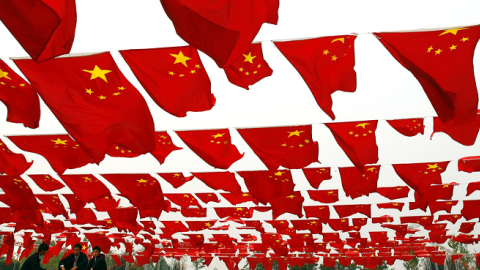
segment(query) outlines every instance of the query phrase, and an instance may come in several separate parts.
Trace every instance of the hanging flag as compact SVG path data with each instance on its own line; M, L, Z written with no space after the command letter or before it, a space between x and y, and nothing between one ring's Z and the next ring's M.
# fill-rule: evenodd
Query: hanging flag
M439 215L437 221L448 221L452 223L453 224L455 224L458 220L462 218L463 216L459 214L452 214L450 215ZM465 202L464 200L464 204L465 206ZM468 214L466 215L470 217ZM467 220L469 220L468 218Z
M339 168L343 188L345 193L347 197L351 197L353 199L363 196L368 196L370 193L377 192L377 184L379 176L380 165L375 166L366 166L362 168L363 174L355 167L349 167Z
M279 216L285 213L290 213L296 215L300 218L303 217L303 205L304 199L300 191L296 191L291 194L287 196L283 197L277 197L269 201L272 207L272 216L274 220Z
M363 214L370 218L371 216L371 205L369 204L364 204L362 205L333 205L334 208L338 214L340 218L342 218L350 216L357 213Z
M476 218L480 218L480 200L464 200L463 203L463 208L461 211L462 216L468 221L469 220Z
M33 129L39 127L40 113L40 104L38 96L33 88L23 78L18 75L4 62L0 59L0 100L4 103L7 108L7 121L14 123L21 123L26 127ZM0 16L1 18L1 11Z
M120 157L131 158L140 156L139 154L131 153L133 152L121 146L115 145L114 145L108 150L107 155L108 155L112 157Z
M441 132L445 133L458 143L468 146L474 145L480 128L480 114L477 114L476 119L470 122L461 124L451 125L444 124L439 117L434 117L434 122L433 131L430 138L432 139L433 135L437 132Z
M213 226L214 226L217 221L218 220L208 220L204 221L186 221L187 224L191 232L192 231L199 231L203 230L208 229Z
M332 110L333 102L331 96L335 91L356 92L356 73L354 69L355 64L354 47L354 42L357 35L345 35L343 36L332 36L302 40L279 42L274 42L275 45L300 74L312 93L318 105L330 118L335 119L335 116Z
M458 160L458 170L460 171L464 171L470 173L478 171L480 171L480 156L473 156L469 157L465 157Z
M416 223L422 225L423 227L427 227L431 225L433 221L433 216L403 216L401 217L400 218L400 222L403 223Z
M305 167L314 162L318 162L318 143L312 139L312 125L304 126L279 127L267 128L236 129L243 138L269 170L276 170L281 166L290 169L297 169Z
M219 198L218 197L215 193L195 193L195 194L203 203L208 204L210 202L220 202Z
M213 189L218 190L222 189L222 190L230 192L234 194L242 194L241 188L237 181L233 172L212 172L208 173L192 173L194 177L200 180L204 183L209 187Z
M157 174L169 183L176 189L180 187L187 182L193 179L195 177L193 176L184 177L183 173L159 173Z
M78 144L68 135L35 135L31 136L7 136L16 146L25 151L36 153L42 155L49 163L58 174L63 174L68 169L72 169L79 168L91 163L91 160Z
M53 58L60 55L69 53L73 43L74 39L77 17L75 0L70 0L58 2L54 1L33 0L23 1L14 1L11 0L2 2L2 8L0 11L0 19L10 32L34 61L41 62Z
M469 182L467 186L467 192L466 196L468 196L472 194L474 192L478 190L480 190L480 181L476 181L478 182Z
M476 224L476 222L462 222L460 228L459 227L459 232L465 233L469 233L473 231L474 227Z
M330 218L330 211L328 206L304 206L303 209L304 207L305 214L307 218L314 217L319 219L322 223L326 224Z
M211 57L219 67L225 67L231 64L249 47L263 23L277 24L278 19L279 0L265 0L253 2L240 1L212 2L204 0L200 1L170 0L161 0L162 5L167 15L172 21L178 35L188 43Z
M185 207L194 206L201 207L201 206L197 200L193 195L184 193L167 193L163 195L172 202L177 205L183 208Z
M95 213L91 208L82 208L81 210L76 213L75 212L76 218L76 224L88 224L95 225L98 223L96 214Z
M108 211L108 214L117 228L130 229L137 226L137 221L138 209L134 207L123 207L119 208L116 208Z
M34 161L28 162L23 154L19 154L13 153L0 138L0 173L4 173L10 176L17 176L21 175L30 168Z
M363 166L369 164L373 164L378 162L378 147L376 143L376 138L375 133L377 126L378 120L373 121L357 122L331 123L325 124L330 130L334 136L335 139L339 145L351 161L358 170L363 170Z
M156 149L153 151L151 151L151 154L158 160L160 164L164 163L167 156L172 152L177 150L181 150L183 148L178 147L174 144L173 143L170 136L169 135L166 131L161 131L163 132L155 132L155 137Z
M442 122L448 125L462 124L474 121L477 113L478 98L473 67L473 55L477 42L480 37L480 26L472 26L453 29L438 30L432 31L378 33L373 33L398 62L411 72L418 80Z
M63 215L67 220L69 217L63 205L63 204L59 198L59 195L36 195L35 197L39 199L44 205L48 207L54 217L59 215Z
M391 120L387 120L388 123L397 131L403 135L409 137L414 136L420 133L420 134L424 135L424 123L423 125L424 119L422 118L416 118L412 119L407 119Z
M114 144L124 147L137 154L143 154L155 150L154 122L144 98L123 75L120 71L109 53L101 53L89 56L57 58L38 64L31 60L15 60L16 64L34 86L36 90L66 130L87 154L93 162L98 163L104 159L105 155Z
M85 237L87 237L92 247L99 246L101 250L106 251L110 251L110 250L112 246L112 242L110 240L104 233L100 232L96 232L94 233L84 233Z
M264 78L272 75L273 71L265 60L263 55L261 43L253 43L248 47L244 53L240 56L229 66L224 68L224 70L229 81L233 84L248 90L250 85L253 85Z
M75 214L85 207L86 203L79 200L77 196L74 194L63 194L63 198L64 196L67 200L69 205L69 209L71 214Z
M255 197L248 193L237 194L227 193L220 193L220 195L226 199L230 204L235 205L247 202L252 202L257 205L258 205L259 202L255 199Z
M215 98L211 92L211 83L196 49L190 46L178 47L134 50L119 51L133 72L144 88L157 105L167 112L178 117L185 117L188 111L198 112L210 110L215 105Z
M396 209L400 211L402 211L403 207L404 207L404 203L398 202L390 202L388 203L378 203L376 204L379 209ZM377 191L378 193L378 190Z
M311 186L316 189L318 189L321 183L325 180L330 180L332 177L330 172L331 168L302 168L302 170Z
M98 179L93 175L63 175L62 179L77 197L80 200L84 203L95 203L97 211L107 211L112 210L116 208L118 204L113 198L111 193L109 189Z
M310 199L323 203L333 203L339 201L338 196L338 190L334 189L336 190L308 190L308 193L310 197Z
M411 189L407 186L397 186L393 187L377 187L377 193L391 200L393 200L401 198L407 198L410 190Z
M218 129L216 130L206 130L184 131L176 131L177 135L181 138L190 149L207 163L215 168L223 169L227 169L235 162L242 158L244 154L240 154L236 146L231 143L230 133L228 129Z
M430 212L432 215L439 211L445 210L447 213L451 213L451 211L452 207L458 204L458 201L436 201L429 203Z
M401 179L414 190L424 194L429 193L428 188L433 184L442 184L441 174L445 171L450 161L443 162L431 162L425 163L403 164L392 164L393 168Z
M274 199L279 198L283 198L290 195L294 193L294 189L295 185L292 178L291 172L288 170L280 170L275 172L267 171L249 171L237 172L244 180L247 187L251 195L255 197L260 203L264 204L268 203Z
M251 218L253 213L253 209L252 208L244 207L214 207L215 211L219 217L220 218L232 217L247 218Z
M52 175L28 175L42 190L47 191L54 191L62 188L66 186L65 185L51 176Z
M182 208L181 210L181 214L185 217L207 217L207 209L205 208Z

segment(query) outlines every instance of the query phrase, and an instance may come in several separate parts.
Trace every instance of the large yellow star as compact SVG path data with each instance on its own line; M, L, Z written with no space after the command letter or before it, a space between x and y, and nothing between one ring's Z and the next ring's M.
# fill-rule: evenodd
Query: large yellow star
M344 38L336 38L338 39L334 39L330 42L333 43L337 41L342 41L340 42L344 43Z
M245 58L244 62L249 62L253 64L253 59L257 56L252 56L250 51L248 55L243 54L243 55Z
M438 168L438 164L436 162L435 164L431 165L433 164L427 164L428 168L426 169L437 169Z
M69 140L62 140L58 138L56 139L58 140L52 140L50 141L55 142L56 146L58 144L60 144L66 145L66 142Z
M135 180L139 183L147 183L148 181L149 180L140 179L139 180Z
M450 33L454 35L456 35L458 31L466 29L469 29L467 28L458 28L454 29L450 29L446 30L439 35L440 36Z
M305 131L299 131L297 130L293 132L288 132L289 134L288 138L290 138L292 136L300 136L300 133L302 133Z
M367 125L371 125L368 123L359 123L361 124L357 124L356 127L363 127L365 130L366 126Z
M181 51L177 54L169 54L174 57L175 57L175 61L174 64L181 63L186 67L188 67L186 61L190 60L191 58L184 55L182 51Z
M5 78L10 80L12 79L8 77L8 74L10 73L6 72L5 72L0 69L0 78Z
M274 175L277 176L283 176L281 175L285 173L286 172L277 171L279 172L275 172Z
M104 70L100 69L96 64L93 70L82 70L85 72L91 73L91 77L90 80L97 79L95 78L100 78L104 80L104 81L108 83L107 79L105 75L113 71L109 70Z
M223 136L225 133L222 134L218 133L215 135L210 135L215 139L220 137L224 137Z

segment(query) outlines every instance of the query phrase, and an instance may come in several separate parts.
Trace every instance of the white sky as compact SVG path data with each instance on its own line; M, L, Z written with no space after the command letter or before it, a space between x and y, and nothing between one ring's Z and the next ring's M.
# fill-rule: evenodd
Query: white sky
M262 170L267 169L233 128L313 124L313 139L319 142L321 166L331 166L333 178L321 185L320 189L342 189L337 167L353 166L335 141L331 133L322 123L331 122L330 118L320 110L307 86L293 67L270 41L310 38L322 36L359 33L355 43L357 81L358 85L355 93L336 92L333 96L335 113L338 121L347 121L427 117L425 135L406 137L398 133L384 121L380 121L376 132L379 149L379 164L383 165L378 183L379 187L405 185L389 164L453 160L443 175L443 183L456 182L462 183L455 188L454 200L464 200L466 193L466 183L479 180L477 174L458 173L456 160L464 156L480 155L479 142L469 147L458 144L445 134L439 132L430 140L434 111L420 85L412 75L397 62L370 32L410 30L425 28L447 28L480 23L478 12L480 5L479 1L413 0L396 1L370 0L361 1L353 0L321 1L315 0L290 1L281 0L278 25L264 25L254 41L262 41L264 57L274 71L273 75L259 82L248 91L229 83L223 71L207 56L201 53L201 57L212 83L212 92L218 101L211 111L190 113L184 118L174 117L157 106L141 86L117 50L179 46L187 44L176 35L172 24L165 14L158 0L127 1L123 0L77 0L78 21L75 39L71 53L89 53L110 51L124 74L145 97L155 121L156 130L167 130L176 145L185 149L171 153L162 166L149 154L132 159L107 157L100 165L90 165L74 170L68 170L66 174L106 173L205 172L216 171L193 153L172 130L192 130L230 127L232 141L245 156L230 167L229 171ZM40 127L34 130L25 128L21 125L0 121L0 135L58 134L66 132L42 101ZM27 55L6 28L0 23L0 57L18 72L9 57L22 57ZM44 158L36 154L23 152L6 139L2 138L14 152L21 152L35 163L26 174L55 174ZM159 178L164 193L212 192L201 181L194 180L177 189ZM389 200L377 194L352 200L344 197L340 191L340 204L382 203ZM400 215L426 215L420 210L398 212L372 206L372 216L393 215L398 225ZM311 188L300 170L292 170L297 191ZM186 220L179 213L161 214L164 220ZM361 229L362 237L368 237L368 231L381 229L379 225L370 224ZM26 180L36 193L45 193L31 180ZM271 219L270 214L255 213L253 219ZM6 107L0 104L0 119L6 119ZM459 213L464 204L460 203L452 208L452 213ZM463 219L456 224L447 226L455 233ZM304 190L305 205L314 205ZM208 209L208 218L217 218L214 209ZM224 200L219 204L209 203L209 207L230 205ZM397 201L404 202L413 201L413 190L409 197ZM279 219L297 219L294 215L286 214ZM480 193L475 193L467 199L480 199ZM243 191L247 191L242 179L237 176ZM70 193L68 187L53 193ZM107 182L103 181L115 193L119 192ZM393 230L383 229L393 238ZM474 63L479 64L478 48ZM332 218L336 218L336 212L331 208ZM128 201L122 198L122 205L128 205ZM235 236L237 231L232 229L228 232ZM476 226L474 233L478 234L480 226ZM239 206L254 206L250 202ZM330 231L329 226L324 226L324 231ZM434 215L446 214L443 210ZM477 64L476 75L480 72ZM241 233L251 233L242 229ZM352 217L364 217L358 214Z

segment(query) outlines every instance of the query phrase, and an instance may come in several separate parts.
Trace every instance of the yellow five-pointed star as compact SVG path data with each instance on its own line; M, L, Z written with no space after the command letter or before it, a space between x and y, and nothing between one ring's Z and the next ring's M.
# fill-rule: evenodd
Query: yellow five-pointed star
M220 133L215 134L217 135L210 135L215 139L220 137L224 137L223 136L225 133L220 134Z
M116 96L120 95L120 92L117 92L112 94L115 96Z
M368 123L359 123L361 124L357 124L356 127L363 127L365 130L366 126L367 125L371 125Z
M149 180L144 180L143 178L136 181L139 183L147 183L148 181Z
M468 37L464 37L460 40L463 42L467 41L470 39Z
M443 51L439 48L436 52L435 50L435 55L439 54Z
M0 69L0 78L5 78L10 80L12 79L8 77L8 74L10 73L6 72L5 72Z
M91 95L93 93L95 93L90 89L84 89L87 91L85 92Z
M290 195L285 198L290 198L292 199L297 196L291 195Z
M323 53L324 55L328 55L329 53L329 51L328 50L324 50Z
M450 47L449 48L451 51L455 49L456 49L457 45L453 45Z
M102 100L106 99L106 97L102 95L98 97L101 101Z
M188 67L186 61L190 60L191 58L184 55L182 51L181 51L177 54L169 54L175 58L175 60L174 64L181 63L186 67Z
M248 55L243 54L243 55L245 58L244 62L249 62L253 64L253 59L257 56L252 56L250 51Z
M339 58L337 56L336 58L335 54L333 57L332 55L332 61L335 61Z
M178 173L173 174L174 177L180 177L180 174Z
M66 145L66 142L69 140L62 140L58 138L56 139L58 140L52 140L50 141L55 142L56 146L58 144L60 144Z
M427 164L428 168L426 169L434 169L438 168L438 163L436 163L432 165L431 164Z
M302 133L305 131L299 131L297 130L293 132L288 132L289 134L288 138L290 138L292 136L300 136L300 133Z
M337 41L342 41L340 42L344 43L344 38L338 38L331 41L331 43L333 43Z
M430 53L431 50L433 50L433 47L431 46L427 49L427 53Z
M119 91L120 90L125 90L126 88L122 86L121 87L117 87Z
M369 171L374 172L375 168L376 167L371 167L366 170Z
M104 81L108 83L107 79L105 75L113 71L109 70L104 70L100 69L96 64L93 70L82 70L85 72L91 73L91 77L90 80L97 79L95 78L100 78L104 80Z
M440 36L450 33L454 35L456 35L458 31L466 29L469 29L467 28L458 28L454 29L450 29L446 30L439 35Z

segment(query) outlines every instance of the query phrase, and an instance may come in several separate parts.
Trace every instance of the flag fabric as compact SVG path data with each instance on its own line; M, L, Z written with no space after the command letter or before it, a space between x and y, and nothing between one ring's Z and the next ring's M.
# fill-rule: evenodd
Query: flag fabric
M441 175L446 169L450 161L446 161L444 162L431 162L425 163L403 164L394 164L392 165L398 176L408 185L413 189L423 194L428 193L428 188L433 184L442 184Z
M191 232L192 231L199 231L203 230L208 229L213 226L214 226L217 221L218 220L208 220L204 221L186 221L187 224Z
M305 214L307 218L314 217L319 219L322 223L326 224L330 218L330 211L328 206L304 206L303 209L304 207Z
M480 127L480 114L477 114L476 118L473 121L466 123L454 125L448 125L443 123L439 117L434 117L433 131L430 138L433 138L434 133L441 132L445 133L449 136L454 140L459 143L466 146L470 146L474 144L476 140Z
M459 227L459 232L465 233L469 233L473 231L474 227L476 224L476 222L462 222L460 228Z
M215 193L195 193L196 197L202 201L203 203L208 204L210 202L220 202L219 198L218 197Z
M277 197L269 201L272 207L272 214L274 220L279 216L285 213L290 213L296 215L300 218L303 217L303 205L304 199L300 191L296 191L291 194L287 196L283 197Z
M219 217L220 218L232 217L247 218L251 218L253 213L253 209L252 208L244 207L214 207L215 211Z
M281 166L290 169L297 169L305 167L314 162L318 162L318 143L312 139L312 125L304 126L279 127L267 128L237 129L240 134L243 138L269 170L276 170Z
M10 176L17 176L21 175L30 168L34 161L28 162L23 154L19 154L13 153L1 139L0 140L0 173L4 173Z
M275 172L267 171L249 171L237 172L244 180L250 194L256 198L259 202L266 205L268 203L277 198L283 198L293 194L295 185L292 178L291 172L288 170L280 170Z
M188 43L211 57L219 67L225 67L230 65L249 47L263 23L277 24L278 16L279 0L265 0L253 2L237 2L233 1L219 2L211 2L206 0L196 1L174 0L161 0L162 5L167 15L172 21L178 35Z
M65 185L51 176L52 175L28 175L42 190L47 191L54 191L62 188L66 186Z
M0 12L0 19L10 32L16 39L31 58L38 62L44 61L60 55L69 53L73 43L75 33L77 16L76 13L76 5L74 0L60 1L26 0L28 1L13 1L9 0L2 2L2 9Z
M80 200L84 203L95 203L97 211L107 211L115 209L118 204L113 198L111 193L109 189L98 179L93 175L63 175L62 178L66 184L73 192L77 197ZM104 205L107 207L98 207Z
M378 120L373 121L357 122L329 123L325 125L329 128L337 142L347 156L358 170L363 170L363 166L369 164L373 164L378 162L378 147L376 143L376 138L375 133L377 126Z
M342 218L350 216L357 213L363 214L370 218L371 216L371 205L369 204L365 204L361 205L335 205L333 206L340 218Z
M279 42L274 42L275 45L300 74L312 93L318 105L330 118L335 119L335 116L332 110L333 102L331 96L333 93L339 90L346 92L356 92L356 73L354 69L355 64L354 47L354 42L357 35L345 35L343 36L334 36L324 37L302 40Z
M59 198L59 195L36 195L35 197L39 199L44 205L48 207L48 208L52 213L53 216L63 215L67 220L69 217L63 205L63 204Z
M480 181L476 181L478 182L472 182L468 183L467 188L467 192L466 196L468 196L472 194L474 192L478 190L480 190Z
M237 194L227 193L220 193L220 195L226 199L230 204L235 205L247 202L252 202L257 205L258 205L259 202L255 199L255 197L248 193Z
M448 221L452 223L453 224L455 224L458 220L462 218L462 215L458 214L451 214L449 215L439 215L437 221ZM471 216L467 214L467 216L471 217ZM465 205L465 200L464 203ZM472 218L474 218L473 216ZM467 220L469 220L468 218Z
M181 214L185 217L207 217L207 209L205 208L183 208L182 206L181 210Z
M418 134L424 134L424 129L425 127L423 123L425 119L421 118L415 118L413 119L405 119L391 120L387 120L387 121L390 125L392 127L397 131L403 135L409 137L414 136Z
M240 154L236 146L232 144L229 129L218 129L216 130L206 130L184 131L176 131L177 134L188 147L207 163L215 168L223 169L227 169L235 162L242 158L244 154Z
M459 171L463 171L469 173L480 171L480 156L472 156L470 157L465 157L458 160L458 169Z
M119 208L116 208L108 211L108 214L113 222L117 228L122 229L130 229L137 226L137 221L138 209L134 207L123 207Z
M328 180L332 178L331 173L330 174L331 169L329 168L302 168L302 170L308 181L312 187L313 188L318 189L320 185L324 180Z
M377 187L377 193L391 200L393 200L401 198L407 198L410 190L411 189L407 186L397 186L393 187Z
M473 55L477 42L480 37L480 25L460 28L430 31L406 32L373 33L398 62L411 72L420 83L442 122L448 125L456 125L474 121L477 113L478 99L473 67Z
M400 218L400 222L403 223L416 223L422 225L423 227L427 227L431 225L433 221L433 216L403 216L401 217Z
M76 218L76 224L88 224L95 225L98 223L96 214L95 213L91 208L83 208L76 213L75 212Z
M177 205L183 208L185 207L194 206L201 207L201 206L197 200L193 195L185 193L165 193L164 196L172 202Z
M222 189L222 190L230 192L234 194L242 194L241 188L237 181L233 172L211 172L207 173L192 173L194 177L200 180L204 183L209 187L213 189L218 190Z
M177 117L185 117L188 111L198 112L211 110L215 103L215 98L211 92L211 83L196 49L191 46L186 46L182 47L178 47L147 49L119 51L133 72L144 88L157 105L167 112Z
M106 154L112 157L120 157L131 158L140 156L139 154L131 153L133 152L121 146L117 145L113 145Z
M333 203L339 201L338 196L338 190L308 190L308 193L310 197L310 199L323 203Z
M144 98L123 75L116 65L112 57L108 52L87 56L58 58L36 64L33 60L18 60L14 61L33 86L66 130L87 154L93 162L98 163L104 159L105 155L114 144L124 147L137 154L144 154L155 150L154 122Z
M161 164L163 164L168 155L172 152L177 150L181 150L183 148L178 147L174 144L173 143L170 136L169 135L166 131L161 131L163 132L155 132L155 140L156 146L155 150L150 152L159 162Z
M345 193L347 197L351 197L353 199L363 196L368 196L370 193L377 192L377 184L379 176L380 165L375 166L365 166L365 168L362 167L363 174L355 167L349 167L339 168L342 184Z
M264 78L272 75L273 71L265 60L263 55L261 43L253 43L246 49L244 53L240 56L229 66L224 68L225 73L229 81L233 84L248 90L250 85L253 85Z
M390 202L388 203L378 203L376 204L379 209L396 209L400 211L402 211L403 207L404 207L404 203L398 202Z
M187 182L193 179L195 177L193 176L184 177L183 173L159 173L157 174L169 183L176 189L180 187Z
M85 207L86 203L81 201L75 194L63 194L63 196L67 199L69 206L70 213L77 213L82 209Z
M0 60L0 100L4 103L7 108L7 122L20 123L27 127L33 129L39 127L40 113L40 104L38 96L32 86L21 77L14 72L6 63Z
M458 204L458 201L436 201L429 203L429 205L430 211L432 215L437 212L443 210L447 212L447 213L451 213L451 211L452 207Z
M104 233L100 232L95 232L97 233L84 233L85 237L87 237L92 247L99 246L101 250L108 251L110 250L112 246L112 242L109 239Z
M463 203L463 208L461 211L462 216L468 221L469 220L476 218L480 218L480 200L464 200Z

